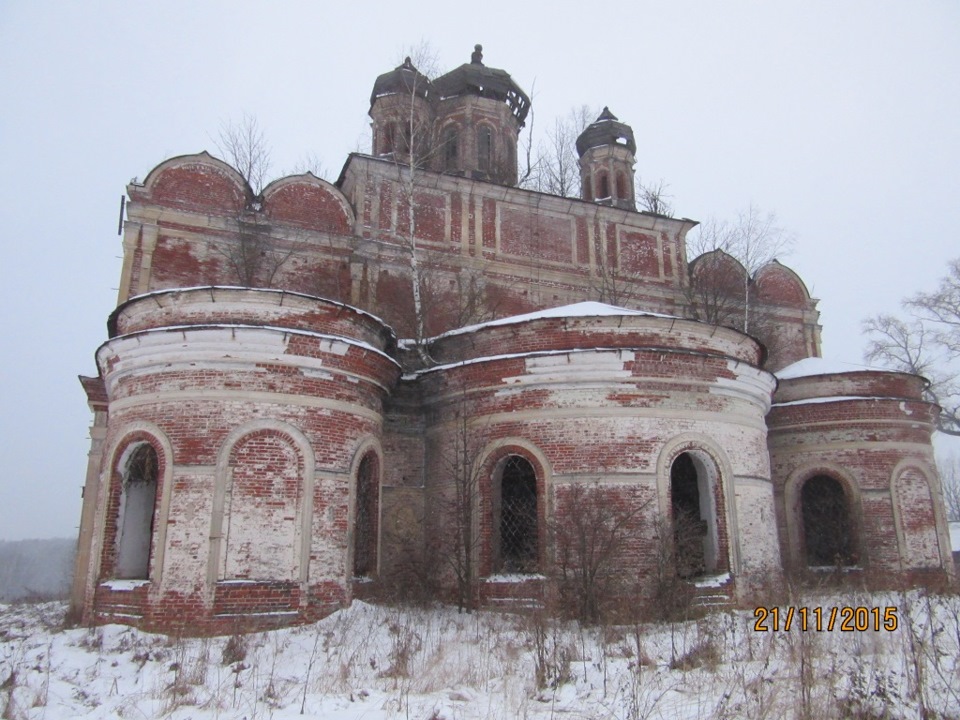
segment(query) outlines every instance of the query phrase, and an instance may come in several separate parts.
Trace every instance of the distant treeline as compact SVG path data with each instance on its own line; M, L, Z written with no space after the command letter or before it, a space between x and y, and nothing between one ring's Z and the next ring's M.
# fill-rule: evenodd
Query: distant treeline
M73 566L76 549L76 539L40 539L36 540L0 541L0 603L23 600L40 600L63 599L68 596L73 573Z

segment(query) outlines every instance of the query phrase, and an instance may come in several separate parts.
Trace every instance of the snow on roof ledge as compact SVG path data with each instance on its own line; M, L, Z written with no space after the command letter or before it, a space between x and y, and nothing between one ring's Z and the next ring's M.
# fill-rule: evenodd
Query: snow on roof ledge
M889 370L846 362L815 357L810 357L796 362L774 373L779 380L783 380L821 375L868 371L889 372Z
M515 324L549 318L595 317L606 316L642 316L678 319L677 316L651 312L628 309L593 301L586 301L529 313L502 318L452 330L435 337L433 340L476 331L488 327Z

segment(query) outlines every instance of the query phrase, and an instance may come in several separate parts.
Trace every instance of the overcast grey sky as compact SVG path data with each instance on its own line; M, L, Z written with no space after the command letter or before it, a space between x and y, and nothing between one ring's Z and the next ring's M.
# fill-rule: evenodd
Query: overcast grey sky
M574 105L607 106L636 131L638 177L668 182L676 214L696 219L731 218L751 203L775 213L797 239L795 252L783 261L798 271L820 302L825 357L860 363L864 316L897 310L900 297L934 285L949 259L960 254L955 234L960 224L960 5L955 0L788 2L563 2L405 3L231 2L97 3L0 1L0 185L3 341L0 345L2 432L0 436L0 539L73 535L78 522L90 416L76 375L95 373L93 353L106 336L105 320L116 300L121 248L116 228L124 186L170 156L210 149L220 123L250 113L258 118L272 142L275 176L292 168L308 153L320 158L332 179L367 131L369 94L376 76L398 64L406 47L427 41L445 70L467 62L474 43L483 43L485 64L505 69L534 97L535 127L541 130Z

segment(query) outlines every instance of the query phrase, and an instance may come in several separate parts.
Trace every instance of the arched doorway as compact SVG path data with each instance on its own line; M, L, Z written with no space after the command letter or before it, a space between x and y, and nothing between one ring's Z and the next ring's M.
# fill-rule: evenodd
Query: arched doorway
M690 452L683 452L672 462L670 474L670 491L674 562L678 575L685 579L719 572L719 554L715 505L712 493L712 485L707 466Z
M843 487L839 481L827 475L817 475L804 482L801 491L801 514L806 563L808 567L826 567L849 566L856 564L852 529L848 499Z
M505 573L533 573L539 570L539 544L537 478L533 465L520 455L510 455L503 461L495 483L496 497L494 519L498 542L498 562L494 564L497 571Z
M119 525L120 529L117 550L116 577L126 579L148 579L150 555L153 532L154 511L157 491L158 455L150 443L140 443L131 453L122 472L123 483L121 492Z

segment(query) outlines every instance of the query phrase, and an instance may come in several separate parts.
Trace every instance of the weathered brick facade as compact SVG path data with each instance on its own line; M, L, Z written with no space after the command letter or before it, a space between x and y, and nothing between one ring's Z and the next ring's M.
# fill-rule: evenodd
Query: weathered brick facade
M936 409L922 399L922 379L885 372L804 375L789 367L779 385L774 372L820 353L817 305L793 271L773 262L751 279L759 338L696 320L690 275L724 265L688 264L684 238L695 222L632 210L633 134L607 110L581 139L585 200L516 189L516 138L530 103L505 73L482 66L478 49L472 62L425 86L407 65L378 78L371 102L375 155L350 155L335 185L308 174L277 179L257 195L233 168L205 153L169 159L129 187L119 305L108 321L109 339L97 350L98 377L83 379L94 416L74 599L87 622L120 621L172 632L220 633L310 620L383 586L453 595L465 563L480 600L543 599L555 594L558 530L578 512L579 487L593 487L630 526L616 559L640 599L649 599L663 555L678 554L680 516L690 513L696 535L684 578L719 577L725 593L744 602L790 573L815 572L834 562L877 582L941 581L951 571L940 488L929 443ZM411 258L419 261L423 342L397 341L417 334ZM729 287L743 287L742 267L730 260ZM609 148L587 142L610 135Z

